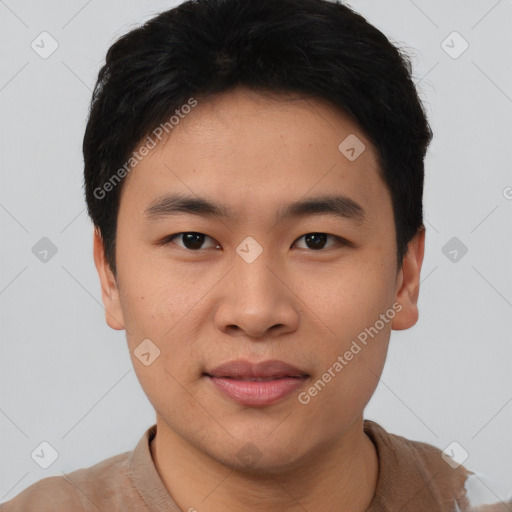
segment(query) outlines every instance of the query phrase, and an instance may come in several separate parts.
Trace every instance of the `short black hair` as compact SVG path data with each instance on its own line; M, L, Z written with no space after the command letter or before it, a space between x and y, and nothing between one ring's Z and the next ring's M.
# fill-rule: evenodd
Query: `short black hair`
M422 204L425 154L433 135L412 78L410 57L363 17L341 2L321 0L189 0L157 15L139 27L122 36L109 48L94 89L83 143L85 192L88 212L103 240L106 259L115 276L116 272L116 231L120 193L126 175L137 162L134 152L160 125L171 126L169 120L184 111L184 107L243 85L262 94L301 94L308 98L325 100L351 117L376 148L382 177L389 189L392 200L396 233L397 268L401 267L408 243L423 225Z

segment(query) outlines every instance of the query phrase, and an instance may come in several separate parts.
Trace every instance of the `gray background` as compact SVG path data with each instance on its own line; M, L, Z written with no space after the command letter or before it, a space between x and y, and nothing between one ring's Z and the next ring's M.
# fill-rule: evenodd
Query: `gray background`
M82 190L82 140L92 88L108 47L120 35L179 1L49 1L0 0L0 144L1 154L0 223L2 232L0 283L0 502L6 501L37 480L81 468L133 448L145 429L155 422L154 412L135 378L123 333L111 330L104 321L99 284L92 257L92 226L86 214ZM512 58L512 0L393 0L353 0L350 4L397 43L410 47L416 79L435 134L427 160L425 199L427 242L420 294L420 320L412 330L393 332L388 360L380 384L365 415L390 431L444 448L455 440L470 454L464 465L487 475L488 492L497 499L512 491L512 378L510 374L512 309L512 174L511 170ZM60 456L48 469L41 469L30 456L43 440L51 444ZM44 60L30 45L45 30L58 42L58 49ZM45 236L58 250L43 263L31 250ZM460 56L465 40L470 46ZM461 243L469 250L463 256Z

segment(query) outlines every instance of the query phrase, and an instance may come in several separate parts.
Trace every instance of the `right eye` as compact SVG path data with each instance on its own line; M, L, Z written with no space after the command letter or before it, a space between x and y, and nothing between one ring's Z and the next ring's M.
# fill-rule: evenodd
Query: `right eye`
M181 237L182 245L176 244L177 245L188 250L195 251L201 250L205 239L211 239L214 243L212 247L216 248L220 248L220 245L212 238L204 234L196 232L183 232L167 236L158 245L165 245L169 243L175 243L174 239Z

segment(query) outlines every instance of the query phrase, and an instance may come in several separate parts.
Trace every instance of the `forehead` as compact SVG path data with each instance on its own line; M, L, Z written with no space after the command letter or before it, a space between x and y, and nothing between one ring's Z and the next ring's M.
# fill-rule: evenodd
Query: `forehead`
M188 114L182 116L167 138L158 143L128 175L121 194L129 201L137 200L143 209L167 192L210 197L225 204L233 211L246 211L256 208L269 208L286 203L285 199L296 200L311 195L322 195L337 192L349 197L368 210L387 194L387 189L380 175L376 150L356 123L348 116L326 101L294 95L263 95L244 88L201 100Z

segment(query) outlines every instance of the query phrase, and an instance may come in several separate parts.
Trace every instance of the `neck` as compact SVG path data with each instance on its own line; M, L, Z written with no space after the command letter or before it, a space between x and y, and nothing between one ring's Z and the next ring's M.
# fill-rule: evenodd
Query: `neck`
M378 458L374 445L364 432L362 417L337 439L310 454L290 468L271 471L267 468L259 471L242 471L221 463L193 446L170 429L157 416L157 434L151 444L151 452L157 470L165 486L175 502L183 511L216 512L254 512L276 510L283 512L310 512L332 510L343 512L366 512L375 492L378 475Z

